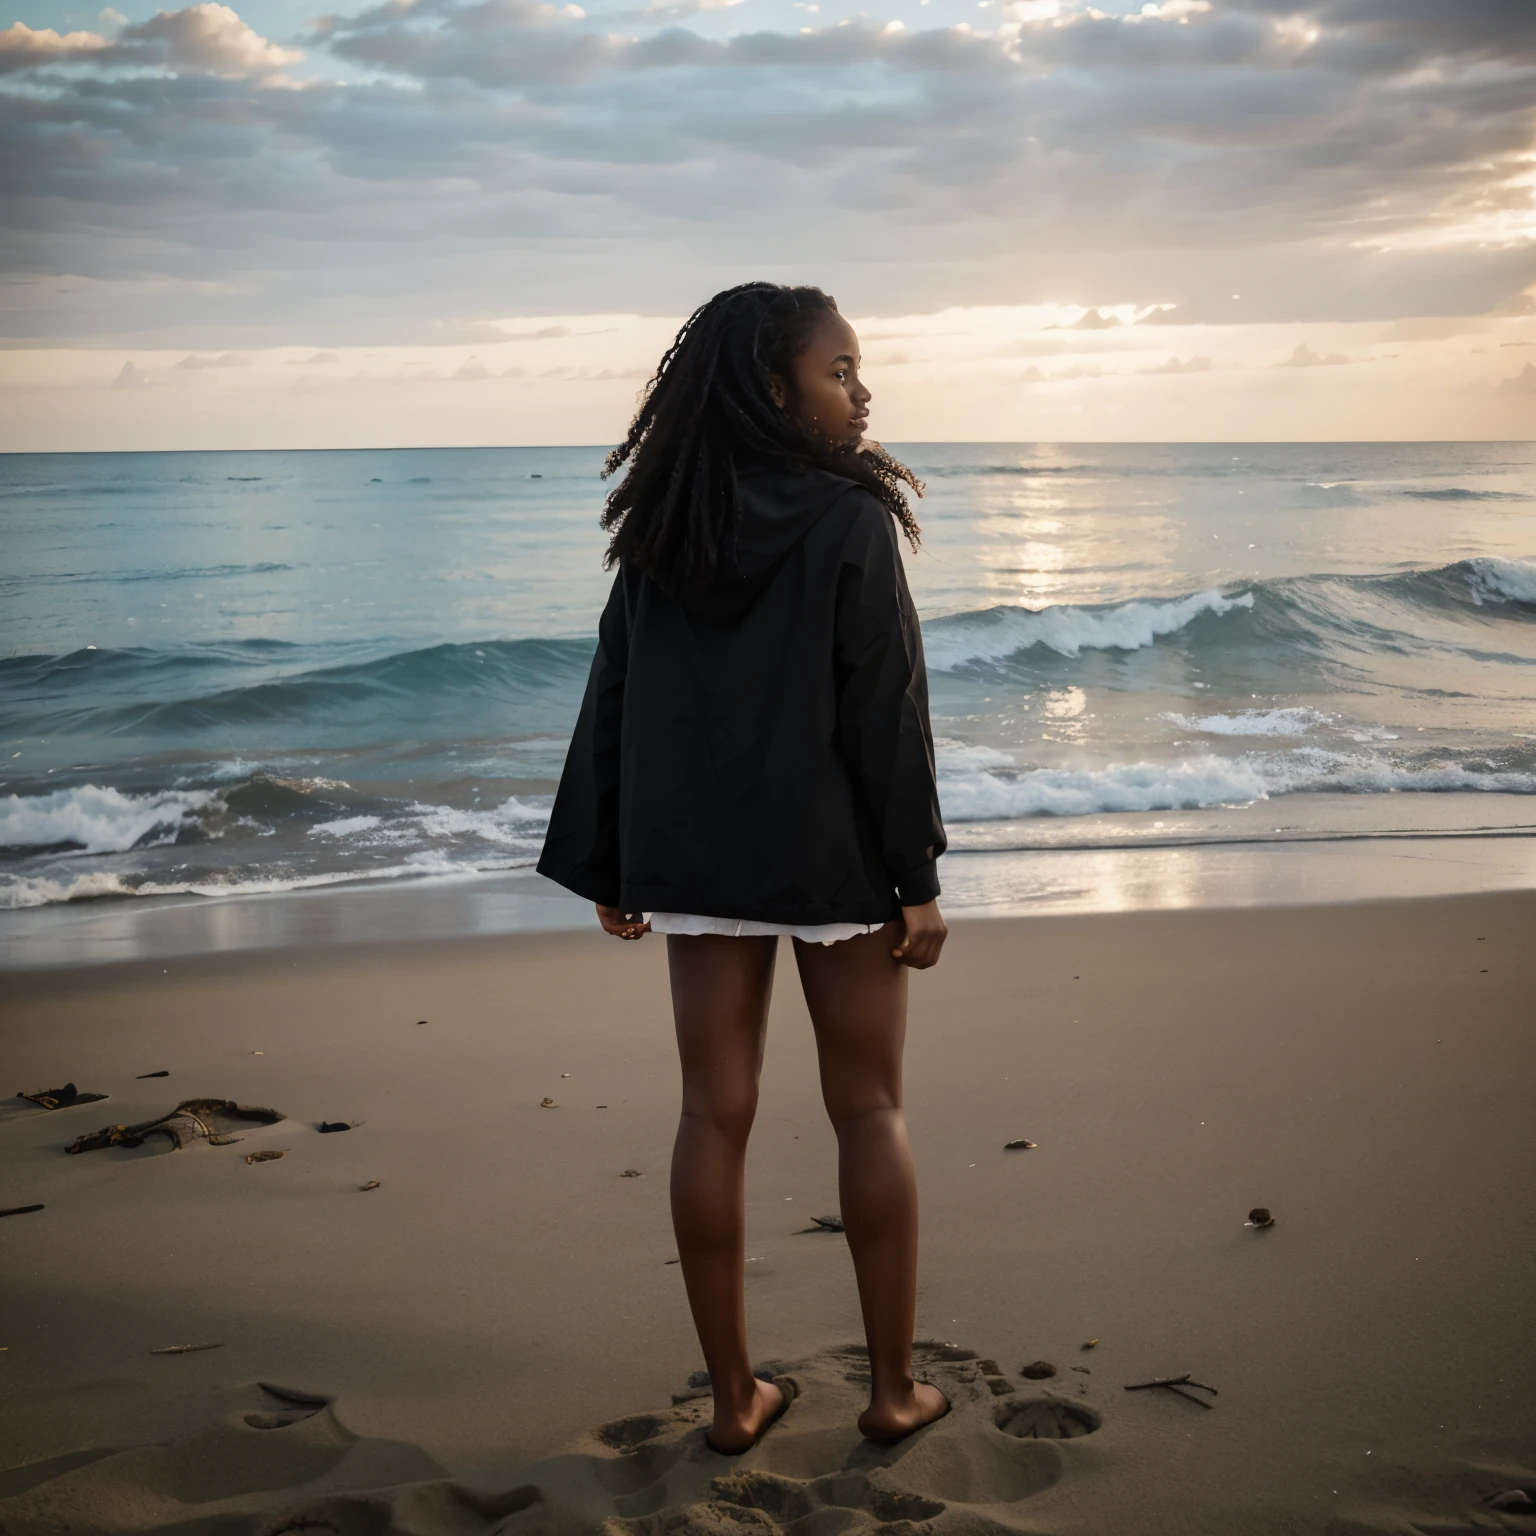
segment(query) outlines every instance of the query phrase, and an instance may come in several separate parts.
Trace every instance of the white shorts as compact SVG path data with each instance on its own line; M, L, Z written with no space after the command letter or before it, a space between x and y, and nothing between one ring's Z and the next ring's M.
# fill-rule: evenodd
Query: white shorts
M736 937L761 936L789 936L808 942L829 945L878 930L881 925L838 923L818 925L793 925L665 912L643 913L653 932L684 935L716 935Z

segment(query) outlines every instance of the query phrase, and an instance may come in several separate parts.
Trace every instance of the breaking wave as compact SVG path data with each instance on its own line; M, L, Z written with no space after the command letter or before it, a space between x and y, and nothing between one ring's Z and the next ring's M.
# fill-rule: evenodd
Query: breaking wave
M940 798L945 820L958 822L1089 815L1106 812L1173 811L1242 806L1290 793L1489 792L1536 795L1536 760L1509 767L1301 749L1278 753L1246 753L1232 758L1213 754L1167 761L1111 764L1095 768L1017 768L1011 771L940 757Z

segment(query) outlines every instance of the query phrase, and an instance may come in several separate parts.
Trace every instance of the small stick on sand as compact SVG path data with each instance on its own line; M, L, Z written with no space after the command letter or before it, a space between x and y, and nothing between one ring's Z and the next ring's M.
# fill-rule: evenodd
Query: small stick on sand
M169 1346L149 1351L150 1355L179 1355L188 1353L205 1351L224 1347L220 1341L195 1344Z
M11 1208L0 1209L0 1217L31 1213L45 1209L44 1204L38 1203Z
M1205 1408L1209 1408L1213 1405L1193 1396L1182 1388L1190 1387L1209 1392L1212 1396L1219 1395L1217 1388L1193 1380L1190 1373L1185 1373L1178 1376L1165 1378L1158 1378L1143 1382L1125 1385L1125 1390L1130 1391L1157 1388L1165 1388L1174 1391Z

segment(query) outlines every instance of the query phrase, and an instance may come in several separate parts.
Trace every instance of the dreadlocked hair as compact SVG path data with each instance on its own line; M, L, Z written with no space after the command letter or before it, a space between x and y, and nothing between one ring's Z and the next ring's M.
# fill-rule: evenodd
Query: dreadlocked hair
M902 490L903 483L921 497L923 486L913 473L874 442L857 448L826 443L803 428L771 398L770 375L784 377L827 313L836 313L836 301L819 289L752 282L721 292L699 307L682 326L647 386L625 441L606 457L604 479L629 466L607 498L600 524L612 534L604 564L633 563L672 595L707 585L721 561L737 517L736 464L738 455L773 458L830 471L866 487L891 513L915 550L921 531Z

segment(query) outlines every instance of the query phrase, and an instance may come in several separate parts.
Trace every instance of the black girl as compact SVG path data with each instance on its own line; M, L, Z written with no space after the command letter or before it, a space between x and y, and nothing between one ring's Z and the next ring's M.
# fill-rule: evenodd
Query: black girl
M778 936L790 935L817 1042L825 1104L838 1138L840 1197L870 1351L872 1392L859 1429L880 1440L904 1436L947 1411L943 1394L911 1376L918 1213L901 1097L908 969L934 966L945 939L935 862L946 846L936 794L922 645L897 546L898 527L915 547L919 532L900 485L922 486L878 445L862 443L871 393L860 380L857 336L821 290L752 283L719 294L692 314L661 361L624 443L607 458L607 474L627 467L602 516L616 575L539 870L594 902L603 930L627 940L665 932L684 1090L671 1176L672 1211L686 1289L715 1396L710 1446L729 1454L748 1449L787 1406L795 1384L754 1379L746 1339L743 1276L745 1150L755 1111Z

